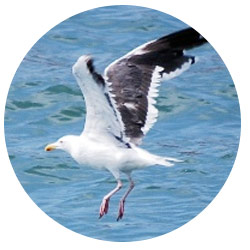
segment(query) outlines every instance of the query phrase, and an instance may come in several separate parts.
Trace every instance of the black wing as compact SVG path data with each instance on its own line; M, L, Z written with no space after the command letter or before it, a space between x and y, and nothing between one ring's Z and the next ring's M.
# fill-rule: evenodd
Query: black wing
M161 79L170 79L179 75L190 67L191 64L195 63L195 57L184 54L184 50L188 50L208 42L197 32L193 28L188 28L142 45L132 51L109 65L105 70L105 81L109 88L109 92L114 105L120 114L120 119L123 124L124 133L129 138L131 143L139 144L144 136L156 121L158 112L154 105L156 103L155 99L158 95L158 87Z

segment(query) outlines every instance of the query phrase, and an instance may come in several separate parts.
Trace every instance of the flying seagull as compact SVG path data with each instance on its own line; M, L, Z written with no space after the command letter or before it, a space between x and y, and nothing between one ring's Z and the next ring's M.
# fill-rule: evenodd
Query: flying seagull
M82 165L102 170L109 170L117 182L117 186L106 195L104 196L100 206L99 214L99 218L108 213L109 203L111 197L122 188L123 184L120 177L121 173L126 174L130 184L128 189L120 200L117 220L123 219L124 211L124 206L126 198L134 187L134 182L131 177L131 171L155 165L161 165L167 167L173 166L175 162L180 162L180 160L174 158L157 156L139 147L143 138L157 120L158 112L155 106L158 94L158 90L161 80L169 80L179 75L196 62L196 57L184 54L185 51L201 45L207 42L198 32L191 28L188 28L146 43L136 48L122 57L113 62L106 68L103 76L97 73L93 65L93 60L91 56L82 55L73 66L72 71L81 90L85 100L86 106L86 121L83 131L79 136L73 135L68 135L64 136L57 141L44 147L47 152L56 149L60 149L69 153L76 162Z

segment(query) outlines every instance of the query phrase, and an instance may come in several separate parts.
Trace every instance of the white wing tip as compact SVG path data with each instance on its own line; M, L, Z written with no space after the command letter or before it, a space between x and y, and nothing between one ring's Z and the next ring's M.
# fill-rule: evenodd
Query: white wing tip
M72 72L77 78L77 76L79 77L83 75L81 74L86 74L87 72L89 73L87 69L87 64L90 59L91 61L91 56L89 55L82 55L82 57L81 55L73 66L72 68Z

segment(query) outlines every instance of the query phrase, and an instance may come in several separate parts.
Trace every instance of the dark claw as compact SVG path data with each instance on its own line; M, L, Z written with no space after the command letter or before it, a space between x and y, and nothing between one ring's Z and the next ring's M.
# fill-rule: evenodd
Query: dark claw
M123 215L118 215L117 220L118 222L121 218L122 220Z
M124 202L125 204L124 200L121 200L119 204L119 213L117 218L117 222L118 221L123 218L124 212Z

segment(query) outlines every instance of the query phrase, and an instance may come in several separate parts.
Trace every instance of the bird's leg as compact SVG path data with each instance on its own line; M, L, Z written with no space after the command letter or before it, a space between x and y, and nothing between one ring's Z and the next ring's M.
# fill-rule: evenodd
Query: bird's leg
M117 184L116 188L115 188L110 192L108 194L104 196L101 204L99 214L99 218L100 218L105 214L107 214L109 206L109 201L112 195L113 195L117 192L122 188L122 183L120 179L117 179Z
M134 187L135 185L130 175L128 175L129 181L130 181L130 185L127 191L121 199L119 203L119 208L117 220L118 222L123 217L125 209L124 208L125 201L127 197Z

